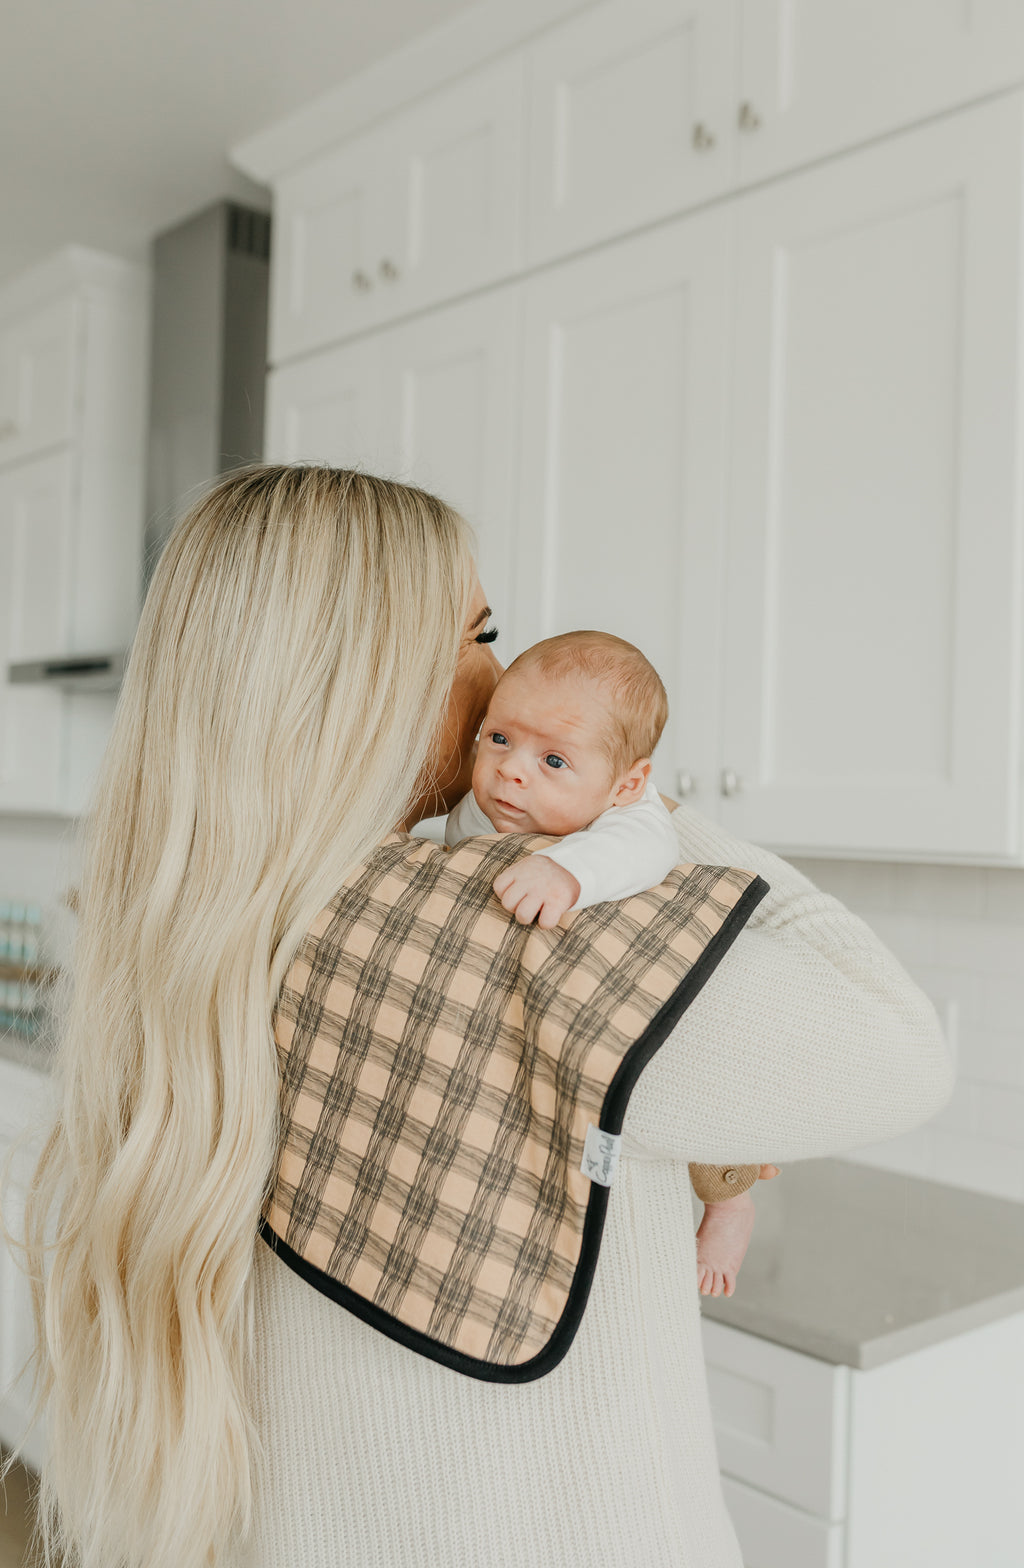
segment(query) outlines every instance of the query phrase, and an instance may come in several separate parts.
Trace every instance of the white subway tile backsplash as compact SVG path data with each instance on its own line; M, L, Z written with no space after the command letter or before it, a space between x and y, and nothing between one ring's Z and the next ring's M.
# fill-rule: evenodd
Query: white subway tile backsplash
M930 1178L934 1177L932 1148L927 1130L922 1128L883 1142L845 1153L842 1158L906 1174Z
M984 1029L972 1034L968 1042L966 1062L961 1061L961 1070L969 1073L973 1080L998 1086L1003 1085L1011 1088L1024 1089L1024 1031Z
M973 1135L978 1130L978 1109L981 1090L979 1086L967 1079L961 1077L956 1084L950 1102L927 1124L931 1128L938 1128L948 1132L960 1132Z
M1024 1197L1024 870L803 860L800 868L823 889L833 893L868 922L934 1003L954 1054L959 1082L950 1103L925 1128L847 1156L864 1162L1018 1200Z
M989 869L984 874L985 886L984 914L988 920L1024 924L1024 869Z
M976 1098L977 1130L979 1135L1024 1150L1024 1089L985 1084L976 1086Z
M930 917L947 910L963 919L978 920L984 913L985 891L983 879L975 873L964 877L963 868L907 863L894 865L894 908Z
M985 1137L946 1132L933 1126L927 1129L932 1149L931 1178L945 1183L1018 1200L1024 1200L1024 1149L997 1142Z

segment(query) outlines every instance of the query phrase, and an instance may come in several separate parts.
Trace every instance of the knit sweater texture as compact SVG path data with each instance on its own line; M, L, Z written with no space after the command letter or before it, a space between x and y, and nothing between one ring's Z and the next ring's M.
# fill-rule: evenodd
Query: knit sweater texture
M255 1264L254 1414L263 1450L257 1488L255 1533L239 1559L240 1568L587 1568L604 1560L622 1568L741 1568L740 1552L722 1500L702 1349L687 1162L775 1162L783 1167L796 1160L835 1154L906 1131L932 1117L952 1093L951 1061L932 1004L864 923L775 854L739 840L685 805L673 814L683 862L738 866L762 874L772 889L640 1078L629 1105L594 1283L580 1329L565 1359L546 1377L523 1385L496 1385L464 1377L393 1342L305 1284L260 1243Z

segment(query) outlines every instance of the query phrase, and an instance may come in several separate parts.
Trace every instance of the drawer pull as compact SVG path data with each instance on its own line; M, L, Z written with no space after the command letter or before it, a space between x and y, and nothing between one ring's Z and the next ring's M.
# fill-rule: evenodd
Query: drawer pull
M395 263L389 259L385 259L380 262L379 271L381 278L388 282L396 281L400 275L399 269Z
M750 133L760 129L762 121L750 101L744 101L740 107L738 115L738 126L741 131Z
M693 148L698 152L704 152L713 149L716 143L716 138L702 122L698 122L693 126L692 139Z
M361 292L368 292L373 286L372 280L368 273L361 269L358 269L353 272L352 279L352 284L355 289Z

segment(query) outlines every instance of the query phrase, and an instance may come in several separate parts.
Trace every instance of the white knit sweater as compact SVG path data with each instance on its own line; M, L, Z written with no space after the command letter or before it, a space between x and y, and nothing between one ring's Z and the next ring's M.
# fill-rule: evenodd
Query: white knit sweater
M909 1129L935 1114L952 1090L951 1066L932 1005L866 925L777 856L735 838L683 806L674 815L683 861L740 866L763 874L772 889L638 1082L625 1118L623 1152L611 1193L600 1258L582 1325L565 1359L548 1376L524 1385L493 1385L462 1376L391 1341L306 1285L261 1245L257 1254L255 1410L265 1450L254 1545L240 1559L245 1568L594 1568L740 1568L740 1553L722 1501L702 1354L687 1162L761 1162L787 1163L853 1148Z

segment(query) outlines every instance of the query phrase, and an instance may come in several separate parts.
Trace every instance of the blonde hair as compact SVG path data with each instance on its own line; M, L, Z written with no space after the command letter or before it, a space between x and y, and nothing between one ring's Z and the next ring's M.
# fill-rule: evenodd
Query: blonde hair
M25 1233L36 1308L38 1404L46 1410L49 1455L41 1493L45 1562L66 1556L80 1568L192 1568L220 1562L250 1527L259 1448L247 1396L246 1364L253 1346L251 1265L278 1136L278 1069L270 1015L301 937L355 864L403 819L428 777L454 677L474 577L468 525L434 496L362 474L324 468L262 466L231 474L195 506L172 533L148 591L87 824L72 978L61 1023L61 1108L30 1186Z
M651 757L668 719L668 701L665 688L655 669L636 646L612 634L593 630L581 630L556 635L530 646L509 665L503 678L536 669L547 677L598 683L609 706L608 725L603 738L608 757L616 774L626 771L637 761Z

